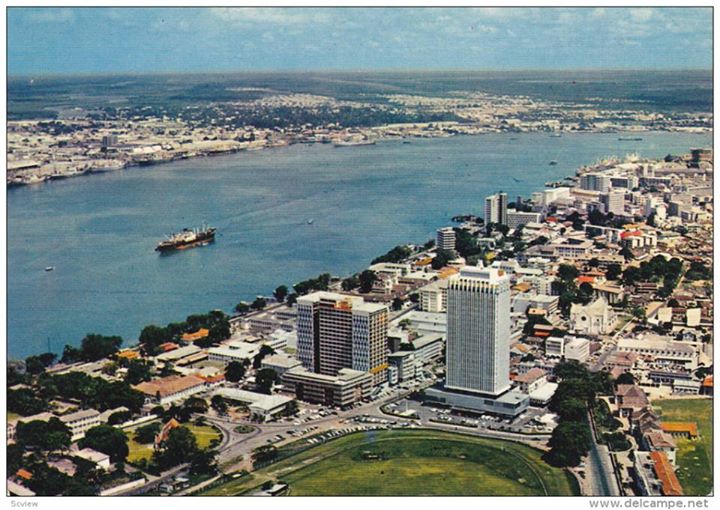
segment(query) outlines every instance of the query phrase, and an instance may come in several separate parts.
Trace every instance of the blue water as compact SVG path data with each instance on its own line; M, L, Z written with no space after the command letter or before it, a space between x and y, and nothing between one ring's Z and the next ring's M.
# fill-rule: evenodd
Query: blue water
M327 145L297 145L285 148L198 159L53 182L8 190L8 353L12 358L47 351L48 338L52 351L61 351L65 343L77 344L86 333L118 334L132 343L144 325L183 320L189 314L220 308L229 312L236 303L324 272L342 276L362 269L372 258L403 242L421 243L434 236L435 229L449 224L451 216L467 213L482 214L484 196L503 189L511 200L542 188L544 182L573 174L576 168L604 156L634 152L653 157L685 153L690 147L711 145L711 135L644 133L642 141L619 141L614 134L579 134L553 138L543 134L493 135L380 143L374 146L337 148ZM168 233L206 221L219 229L215 244L165 256L156 253L153 246ZM44 272L45 266L55 266L54 272Z

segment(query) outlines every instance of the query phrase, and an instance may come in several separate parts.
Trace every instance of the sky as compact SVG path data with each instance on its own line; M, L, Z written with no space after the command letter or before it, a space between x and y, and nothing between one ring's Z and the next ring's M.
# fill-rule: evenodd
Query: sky
M382 70L587 69L710 69L712 65L712 8L278 8L39 8L13 7L8 9L8 74L13 75L41 74L307 70Z

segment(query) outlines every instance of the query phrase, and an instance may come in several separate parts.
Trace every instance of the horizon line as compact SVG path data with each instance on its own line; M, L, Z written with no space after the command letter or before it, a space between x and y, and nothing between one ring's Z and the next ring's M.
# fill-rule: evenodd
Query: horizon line
M560 73L577 72L713 72L713 66L707 68L701 67L672 68L656 67L640 67L636 68L624 67L589 67L567 68L439 68L378 68L358 69L324 68L301 70L297 69L251 70L230 69L220 70L179 70L145 71L120 70L116 71L89 71L33 73L27 72L15 74L8 72L6 76L10 79L31 78L54 78L80 76L94 76L98 77L125 76L203 75L238 74L296 74L369 73L475 73L502 72L516 73L525 72L556 72Z

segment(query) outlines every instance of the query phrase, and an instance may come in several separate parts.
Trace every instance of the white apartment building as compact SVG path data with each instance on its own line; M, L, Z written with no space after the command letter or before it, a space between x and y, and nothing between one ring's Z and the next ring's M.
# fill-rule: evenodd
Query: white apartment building
M532 212L523 212L512 210L507 210L507 226L511 229L515 229L521 225L525 225L529 223L539 223L541 217L540 213Z
M611 185L610 176L606 174L593 172L584 174L580 178L580 188L584 190L606 193L609 191Z
M485 198L485 215L484 219L486 224L493 223L507 225L507 194L500 192Z
M76 441L83 438L88 430L101 424L100 416L100 412L94 409L87 409L78 411L58 417L69 429L71 434L71 441Z
M447 334L447 371L446 388L453 390L462 390L498 396L509 389L510 289L510 280L504 271L491 268L487 269L464 267L460 272L449 279L448 290Z
M421 311L437 313L438 312L445 312L447 309L447 279L440 279L419 289L420 299L419 303Z
M436 245L437 249L441 250L454 251L456 246L456 235L454 229L451 227L445 227L437 230L436 235Z

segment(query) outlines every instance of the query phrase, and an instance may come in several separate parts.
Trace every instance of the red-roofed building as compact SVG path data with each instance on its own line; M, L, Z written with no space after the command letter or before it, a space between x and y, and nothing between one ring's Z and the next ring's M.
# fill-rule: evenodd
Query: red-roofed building
M661 491L664 496L683 496L683 489L665 452L659 451L651 451L650 456L654 465L653 469L657 477L661 483Z

